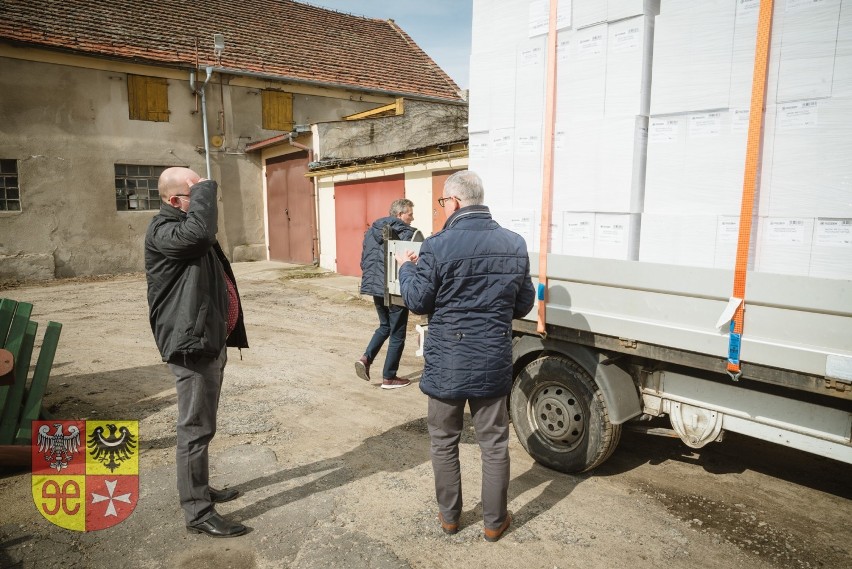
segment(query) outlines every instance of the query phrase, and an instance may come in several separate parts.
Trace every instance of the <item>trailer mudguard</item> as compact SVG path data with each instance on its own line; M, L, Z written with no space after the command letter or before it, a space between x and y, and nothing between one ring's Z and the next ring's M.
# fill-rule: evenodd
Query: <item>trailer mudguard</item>
M547 351L558 353L573 360L589 373L600 388L608 409L610 423L621 424L641 414L640 397L636 386L628 373L616 365L601 365L607 359L606 355L584 346L556 340L545 339L531 335L524 335L513 344L513 361L517 361L528 354Z

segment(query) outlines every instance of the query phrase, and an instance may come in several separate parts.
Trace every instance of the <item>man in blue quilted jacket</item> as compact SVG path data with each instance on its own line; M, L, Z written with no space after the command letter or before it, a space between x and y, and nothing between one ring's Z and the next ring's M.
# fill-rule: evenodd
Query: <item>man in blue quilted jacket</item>
M448 217L443 229L424 241L418 257L409 251L397 258L401 265L399 276L401 294L407 307L415 313L431 316L424 347L425 366L419 386L428 397L428 428L431 439L431 452L440 522L445 533L454 534L459 530L462 494L458 446L462 429L465 406L469 405L482 457L482 496L484 536L487 541L498 541L511 523L511 515L506 508L509 477L509 421L506 399L512 384L512 320L526 315L533 307L535 294L531 279L526 245L522 237L502 227L492 219L488 207L483 205L484 191L480 177L471 171L460 171L446 179L440 205Z
M390 339L382 373L382 389L393 389L409 386L410 380L398 377L398 368L404 348L409 311L404 306L386 306L384 302L385 268L383 228L390 225L399 240L410 240L419 231L410 225L414 218L412 201L403 198L395 200L390 207L388 216L376 219L364 235L361 264L362 274L360 293L373 296L379 324L362 356L355 363L356 375L365 381L370 381L370 367L386 340Z

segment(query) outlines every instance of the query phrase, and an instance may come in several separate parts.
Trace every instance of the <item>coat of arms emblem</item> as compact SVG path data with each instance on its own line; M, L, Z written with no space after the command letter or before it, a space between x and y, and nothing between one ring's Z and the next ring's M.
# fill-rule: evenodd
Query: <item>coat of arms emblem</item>
M33 421L32 426L32 490L35 506L43 516L56 525L76 531L91 531L108 528L126 519L135 508L138 497L138 421L97 421Z

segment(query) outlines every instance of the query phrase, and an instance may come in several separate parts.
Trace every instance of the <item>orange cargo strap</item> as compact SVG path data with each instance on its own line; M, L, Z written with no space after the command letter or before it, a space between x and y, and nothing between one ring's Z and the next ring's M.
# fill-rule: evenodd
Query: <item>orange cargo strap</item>
M543 154L542 199L539 262L539 284L537 293L538 305L537 332L543 336L546 335L547 270L547 255L549 250L552 212L554 135L555 125L556 89L557 30L558 0L550 0L546 60L546 95L544 125Z
M741 299L731 320L730 326L727 371L733 380L738 381L741 375L740 358L741 339L743 331L746 281L757 176L760 158L768 59L770 44L774 0L762 0L760 4L755 53L752 90L746 151L743 190L733 288L733 298Z

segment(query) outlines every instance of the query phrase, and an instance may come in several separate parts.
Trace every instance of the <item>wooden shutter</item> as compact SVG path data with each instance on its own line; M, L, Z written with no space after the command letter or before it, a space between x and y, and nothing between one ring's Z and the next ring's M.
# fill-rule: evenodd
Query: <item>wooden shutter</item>
M168 97L168 86L165 78L132 75L128 74L127 79L129 111L129 119L134 120L141 120L163 122L169 122Z
M262 128L268 130L291 131L294 125L293 120L293 94L279 91L262 90Z

